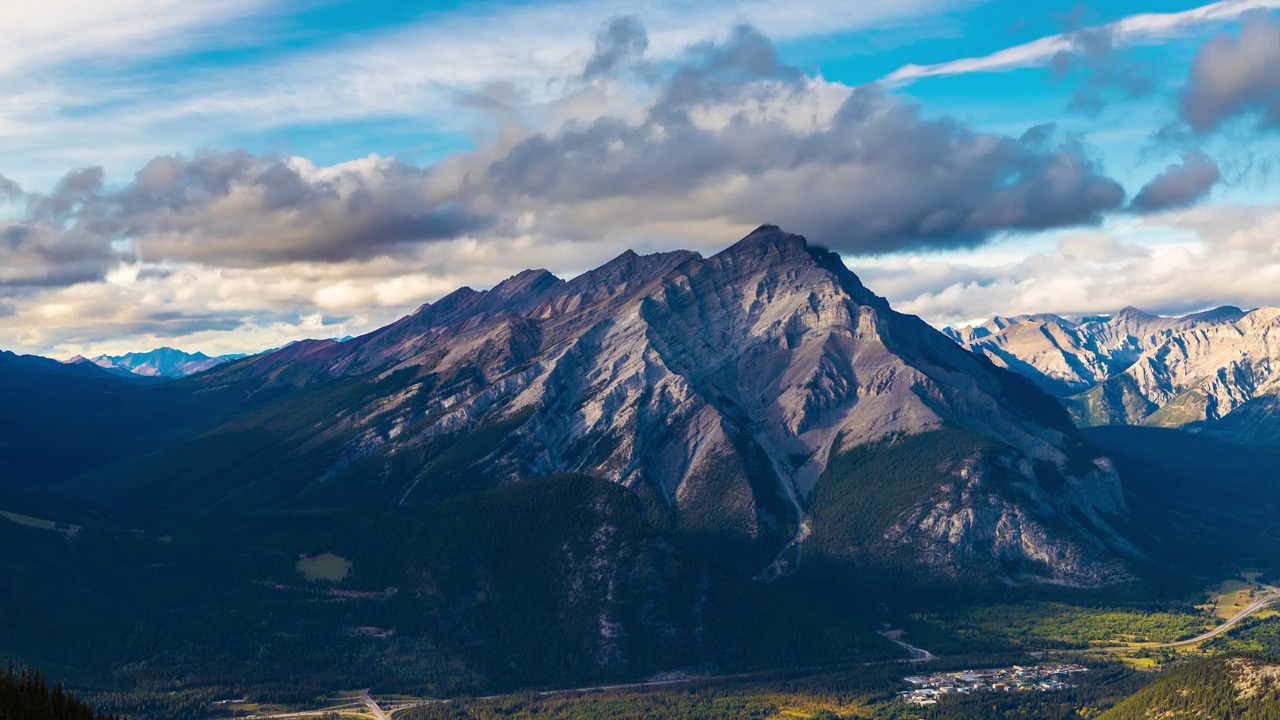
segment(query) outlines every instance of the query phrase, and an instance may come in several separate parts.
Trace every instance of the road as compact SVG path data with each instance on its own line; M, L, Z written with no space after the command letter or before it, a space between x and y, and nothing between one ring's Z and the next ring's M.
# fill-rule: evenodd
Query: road
M1235 615L1216 627L1200 635L1187 639L1168 643L1154 644L1139 644L1105 647L1095 647L1084 649L1078 652L1117 651L1145 649L1158 649L1183 647L1200 643L1211 639L1227 632L1249 617L1274 604L1280 602L1280 588L1264 585L1259 585L1265 592Z
M361 701L365 704L378 720L391 720L388 716L371 697L369 689L364 689L361 693Z
M880 631L880 635L891 642L905 649L909 652L909 657L905 659L884 662L900 662L915 663L932 661L937 658L930 651L915 647L897 638L897 636ZM867 665L885 664L881 663L867 663Z
M1196 644L1213 638L1228 631L1250 616L1280 601L1280 589L1269 586L1262 586L1268 591L1260 596L1234 616L1215 628L1201 635L1185 640L1157 645L1158 648L1166 648L1179 647Z

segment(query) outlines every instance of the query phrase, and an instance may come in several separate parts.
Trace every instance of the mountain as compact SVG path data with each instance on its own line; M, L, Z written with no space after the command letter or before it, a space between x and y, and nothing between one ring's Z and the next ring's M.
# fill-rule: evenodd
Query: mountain
M308 341L212 370L188 381L203 392L233 388L264 408L194 440L89 477L76 490L102 503L145 514L199 507L242 509L424 504L542 476L580 472L633 490L654 520L747 573L773 578L793 572L805 551L847 568L895 564L950 576L977 565L1005 580L1100 585L1128 577L1118 553L1133 551L1114 528L1126 512L1118 478L1108 461L1087 445L1059 404L1025 380L963 349L916 317L899 314L862 284L836 255L770 225L708 259L686 251L642 257L631 252L567 282L542 269L523 272L484 292L463 288L381 330L346 342Z
M117 461L157 450L227 422L245 409L242 398L233 391L199 393L132 374L113 372L88 362L69 364L46 358L0 351L0 462L0 500L10 492L52 488L77 476ZM54 504L66 504L77 499L63 497Z
M1247 312L1232 307L1176 318L1160 317L1130 307L1111 317L1086 319L1078 322L1051 315L996 318L982 326L948 331L949 336L996 363L1026 375L1043 388L1063 398L1082 425L1138 424L1168 427L1186 427L1243 443L1280 445L1280 421L1274 418L1280 403L1280 308L1262 308Z
M72 477L118 456L112 448L116 443L109 428L111 410L139 388L140 383L117 377L94 365L68 365L46 358L0 351L0 465L0 492L52 483Z
M27 434L2 450L22 459L24 484L0 491L0 617L16 619L0 630L0 655L57 669L93 688L153 689L158 703L188 702L193 710L154 712L165 717L198 716L214 698L305 701L333 687L373 687L433 696L620 682L667 671L729 675L769 668L872 663L901 656L902 649L874 632L888 618L953 609L963 602L1181 591L1234 560L1273 568L1278 547L1271 453L1180 431L1137 427L1077 428L1063 405L1026 378L972 352L868 290L837 255L766 225L720 253L627 254L568 281L531 269L486 290L461 289L380 330L347 341L307 340L165 383L113 377L99 367L41 362L8 376L19 401L0 405L0 419ZM62 374L41 387L36 370Z
M164 347L144 353L131 353L120 356L99 356L94 358L74 357L65 362L69 364L91 363L116 374L129 374L146 377L175 379L185 377L205 371L229 361L246 357L242 355L232 355L211 357L199 352L189 353L171 348Z

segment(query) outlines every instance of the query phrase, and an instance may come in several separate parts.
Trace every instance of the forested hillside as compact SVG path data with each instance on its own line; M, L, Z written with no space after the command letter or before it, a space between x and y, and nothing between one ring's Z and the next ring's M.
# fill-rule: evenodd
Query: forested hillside
M64 690L60 682L49 688L42 673L28 669L19 671L10 666L0 671L0 720L115 720L114 716L98 714L92 708Z
M1101 716L1102 720L1144 720L1150 718L1177 720L1197 718L1230 718L1236 720L1272 720L1280 718L1280 663L1237 657L1233 658L1216 658L1198 662L1173 671Z

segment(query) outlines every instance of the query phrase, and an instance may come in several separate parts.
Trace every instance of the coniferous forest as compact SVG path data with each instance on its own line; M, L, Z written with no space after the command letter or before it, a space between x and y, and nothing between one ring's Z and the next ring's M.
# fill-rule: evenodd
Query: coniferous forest
M41 671L26 669L18 670L10 666L0 671L0 720L116 720L115 716L99 714L91 707L64 690L61 683L55 683L50 689Z

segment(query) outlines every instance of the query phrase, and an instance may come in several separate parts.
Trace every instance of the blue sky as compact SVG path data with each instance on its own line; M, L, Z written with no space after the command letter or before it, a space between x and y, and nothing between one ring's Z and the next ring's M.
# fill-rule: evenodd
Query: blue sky
M838 247L874 289L938 324L1030 311L1098 312L1133 303L1172 313L1214 303L1277 304L1275 249L1259 239L1274 216L1276 138L1268 123L1267 47L1280 0L1078 2L1054 0L795 0L791 3L660 0L361 2L234 0L218 3L16 0L0 9L0 94L0 175L21 188L0 199L0 229L14 239L0 250L0 347L59 355L131 350L167 343L215 352L253 350L303 336L365 332L461 284L483 287L529 265L572 275L631 246L643 251L685 247L713 253L750 225L751 192L797 196L794 204L768 206L796 230ZM905 198L902 218L868 217L865 178L900 169L861 159L826 176L785 163L756 174L735 161L656 191L649 175L605 198L573 187L477 186L533 146L567 147L578 131L609 117L636 131L612 140L626 144L661 126L655 110L683 71L699 74L703 96L679 112L730 148L722 123L734 116L758 125L758 132L731 138L751 153L785 127L787 141L831 142L837 110L859 88L878 87L880 112L909 112L918 143L945 135L961 163L977 153L989 197L958 199L968 178L928 199ZM1255 85L1240 96L1197 95L1218 113L1208 127L1186 114L1197 62L1211 42L1233 43L1247 25L1258 29L1218 64ZM621 17L642 45L604 76L582 73ZM1215 172L1191 193L1139 210L1132 200L1157 178L1191 183L1190 165ZM1179 292L1168 287L1210 257L1227 283L1197 280ZM988 221L1007 183L1037 203ZM284 174L298 207L265 202L265 178ZM899 179L903 192L940 172L925 161ZM932 230L929 202L970 219ZM1052 144L1035 146L1023 133L1051 123ZM368 195L372 216L343 210ZM100 167L102 175L71 180L70 171ZM820 176L823 198L799 192ZM1052 187L1070 170L1075 187ZM51 211L62 187L66 211Z

